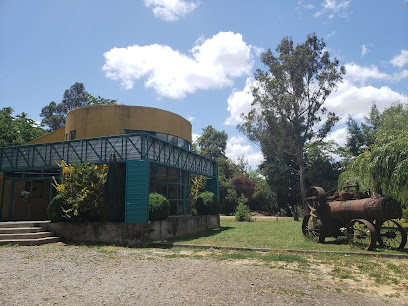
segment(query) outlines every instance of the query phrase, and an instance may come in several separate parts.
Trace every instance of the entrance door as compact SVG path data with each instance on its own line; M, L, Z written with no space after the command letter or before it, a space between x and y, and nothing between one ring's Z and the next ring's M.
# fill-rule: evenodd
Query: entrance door
M50 184L50 180L16 180L14 187L12 210L12 220L47 220L47 209L49 201Z

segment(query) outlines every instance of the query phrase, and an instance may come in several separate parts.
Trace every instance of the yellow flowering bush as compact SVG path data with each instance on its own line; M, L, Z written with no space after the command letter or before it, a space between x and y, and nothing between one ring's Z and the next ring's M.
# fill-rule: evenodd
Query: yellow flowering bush
M54 186L63 199L63 204L62 209L64 214L63 217L68 221L97 221L104 215L103 202L104 185L106 181L108 168L108 165L97 165L86 163L77 163L69 165L64 160L59 165L62 170L61 184L54 179Z

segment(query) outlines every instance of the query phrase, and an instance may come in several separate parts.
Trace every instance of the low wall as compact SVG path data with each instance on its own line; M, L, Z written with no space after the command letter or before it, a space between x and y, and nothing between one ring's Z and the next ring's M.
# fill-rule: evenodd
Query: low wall
M147 223L126 223L104 222L94 222L72 223L67 222L55 223L50 223L43 225L44 229L53 232L63 240L66 241L88 243L97 243L121 245L132 246L146 246L150 241L159 240L190 234L194 234L208 229L220 227L220 220L219 215L208 215L206 216L192 216L170 217L166 220L158 221L150 221Z

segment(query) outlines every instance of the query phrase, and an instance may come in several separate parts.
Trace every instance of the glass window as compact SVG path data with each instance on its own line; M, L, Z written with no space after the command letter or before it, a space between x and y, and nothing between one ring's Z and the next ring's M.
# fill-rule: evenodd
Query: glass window
M168 135L164 133L156 133L156 137L162 140L167 141Z
M169 201L170 203L170 215L177 215L177 201Z
M169 140L168 140L171 144L178 145L178 137L176 136L169 135Z
M177 204L177 215L184 215L184 202L182 201L178 201Z
M70 131L69 135L70 134L69 140L70 139L71 140L75 140L76 138L76 130L72 130L74 131Z
M165 184L156 184L156 192L162 195L167 198L167 185Z
M177 185L175 184L168 184L168 199L178 199L177 190Z

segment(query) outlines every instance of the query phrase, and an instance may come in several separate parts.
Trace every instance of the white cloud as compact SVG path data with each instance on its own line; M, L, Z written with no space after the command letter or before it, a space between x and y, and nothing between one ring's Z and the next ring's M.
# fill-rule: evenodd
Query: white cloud
M368 50L365 44L364 43L361 47L362 51L361 49L361 56L363 57L367 54Z
M391 78L388 74L380 72L377 67L373 65L369 67L359 66L358 64L351 62L353 63L346 63L345 65L346 73L345 78L357 82L363 83L369 79L389 80Z
M332 32L326 35L327 40L329 38L330 38L335 35L336 31L334 29Z
M188 54L184 54L167 46L155 44L144 46L135 45L124 48L114 48L104 53L105 61L103 68L107 77L116 80L120 80L124 89L131 89L135 81L143 77L145 78L145 87L154 89L159 96L177 99L182 98L189 93L193 93L197 90L202 89L220 88L233 85L233 78L250 74L254 63L251 52L253 47L244 42L240 33L220 32L207 40L200 39Z
M315 17L319 17L323 15L328 14L328 18L331 19L337 16L341 18L348 18L350 14L349 8L351 1L339 0L340 1L334 0L324 0L322 4L321 5L322 8L313 15Z
M378 109L382 111L393 103L397 101L404 103L408 103L408 96L398 93L387 86L383 86L379 88L371 86L366 86L358 87L350 79L346 79L341 83L340 83L337 91L332 93L325 102L325 105L329 111L334 111L336 114L341 116L341 122L345 122L349 113L354 119L361 120L366 116L371 108L372 102L376 102Z
M397 66L397 67L401 68L406 64L408 63L408 50L401 50L401 53L398 55L392 58L390 62L393 66Z
M244 157L248 162L251 168L255 168L259 166L260 163L264 160L262 152L255 152L251 145L246 143L246 139L240 136L233 136L227 141L226 156L231 159L235 160L240 157Z
M251 109L251 104L253 101L252 91L252 87L254 80L251 78L247 78L245 88L241 91L237 91L239 90L234 89L230 95L227 100L228 106L227 110L230 112L230 116L225 120L224 125L236 125L242 122L240 117L242 113L247 114Z
M190 13L195 10L198 6L199 2L188 2L181 0L144 0L145 7L152 8L153 14L154 12L155 17L163 20L173 22L171 21L176 21L180 18Z
M193 133L192 136L192 140L194 144L201 135Z
M195 120L196 118L192 116L188 116L187 119L190 123L191 122Z
M408 78L408 70L404 69L406 70L404 70L400 72L395 74L393 78L397 81L402 80L400 79Z
M346 144L347 140L347 127L342 127L344 128L339 128L329 134L326 138L326 140L334 140L338 145L343 146Z

